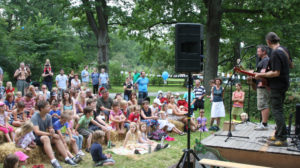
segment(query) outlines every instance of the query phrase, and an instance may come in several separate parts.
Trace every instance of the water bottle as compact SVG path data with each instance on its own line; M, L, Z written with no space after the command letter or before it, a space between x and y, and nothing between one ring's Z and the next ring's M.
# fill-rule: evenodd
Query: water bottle
M151 144L148 144L148 153L151 153Z
M110 148L111 148L111 141L108 141L108 143L107 147Z

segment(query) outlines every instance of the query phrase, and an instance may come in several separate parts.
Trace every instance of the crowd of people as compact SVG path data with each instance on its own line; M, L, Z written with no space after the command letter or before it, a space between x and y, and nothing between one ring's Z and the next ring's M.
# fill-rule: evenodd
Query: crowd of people
M124 148L133 149L135 154L139 154L139 148L147 149L149 145L156 150L165 149L168 145L163 146L149 139L154 131L161 130L168 132L173 132L179 135L185 135L185 133L175 126L171 121L181 122L186 125L188 121L188 91L180 98L180 93L163 92L159 91L152 104L148 95L148 88L149 80L143 71L139 73L135 71L133 77L130 72L123 85L124 94L119 93L112 99L109 94L109 77L103 68L99 74L96 67L90 74L87 65L80 74L81 81L78 74L73 71L67 76L62 68L55 78L56 86L52 84L54 73L49 59L47 59L42 72L43 83L40 87L37 82L31 82L31 70L22 62L15 73L17 92L10 81L6 81L6 87L3 86L3 71L0 67L0 129L5 135L8 142L14 142L16 146L29 151L37 146L41 146L50 160L53 167L61 167L54 154L51 144L54 144L60 154L64 157L67 164L74 165L80 162L86 153L90 153L96 165L113 165L115 162L110 154L103 154L101 145L107 143L108 147L116 146L110 141L112 131L126 135L123 144ZM269 110L268 103L263 103L264 99L269 98L267 87L264 83L262 77L270 78L271 96L271 105L275 110L275 117L277 128L275 136L271 137L279 146L286 141L286 131L283 116L282 105L284 94L288 87L288 72L282 71L281 66L274 54L280 55L287 65L292 64L286 58L285 49L278 51L279 43L279 38L274 32L266 37L269 46L274 48L275 52L272 53L270 60L266 59L266 50L262 46L258 46L258 54L263 62L258 66L259 71L256 75L258 91L258 109L262 111L262 123L255 129L260 130L266 130ZM195 86L190 96L191 103L190 107L193 114L199 109L199 115L197 119L192 115L191 130L205 132L209 130L218 131L220 126L220 119L225 116L225 109L223 101L224 91L220 77L210 81L211 95L206 95L206 91L199 79L195 80ZM232 113L235 120L243 112L244 93L240 84L236 83L236 90L232 95L233 106ZM211 99L211 113L210 128L205 127L207 120L204 115L205 98ZM87 144L83 150L83 138L87 139ZM88 87L91 81L93 91ZM268 72L264 71L269 68Z
M41 86L36 82L30 81L30 68L21 62L13 77L17 78L16 91L10 81L6 82L6 87L2 87L2 80L0 83L1 94L0 105L0 129L5 135L8 142L14 142L17 147L30 151L37 146L41 146L50 160L53 167L61 167L54 154L51 144L54 144L58 151L65 159L65 163L75 165L81 161L83 156L87 153L91 154L96 165L113 165L115 162L110 155L103 154L101 145L105 144L109 147L116 146L110 141L112 131L126 135L122 147L133 150L135 154L140 154L139 149L148 149L149 144L154 151L166 148L168 144L162 145L149 139L155 131L160 130L166 132L173 132L179 135L185 135L185 132L175 126L172 121L180 122L186 125L187 121L188 106L187 102L189 93L185 93L181 99L180 94L168 92L164 94L162 91L159 91L152 104L148 95L148 88L149 80L146 76L144 71L139 73L135 71L132 77L130 72L124 83L124 94L118 93L114 98L110 97L108 86L110 81L108 75L103 68L99 74L95 67L90 74L86 65L80 76L73 71L67 76L62 68L55 78L56 86L53 87L52 81L54 74L49 59L47 59L42 72L43 81ZM194 90L191 96L192 100L191 107L192 112L200 109L199 119L192 118L191 127L192 131L209 131L206 127L206 119L204 116L204 107L205 89L201 84L200 80L196 80ZM221 101L217 98L217 94L212 94L211 98L213 102ZM220 87L220 82L217 78L215 87L224 91ZM214 114L217 120L225 115ZM84 150L83 143L84 139L88 140ZM92 85L93 91L89 88L90 81Z

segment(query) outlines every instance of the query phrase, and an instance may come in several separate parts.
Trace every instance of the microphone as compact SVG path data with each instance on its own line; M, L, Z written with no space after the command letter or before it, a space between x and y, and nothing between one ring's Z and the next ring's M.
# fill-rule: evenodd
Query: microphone
M257 46L255 45L248 45L250 46L246 46L241 49L244 49L251 48Z
M257 55L254 55L252 56L247 60L250 60L257 57Z

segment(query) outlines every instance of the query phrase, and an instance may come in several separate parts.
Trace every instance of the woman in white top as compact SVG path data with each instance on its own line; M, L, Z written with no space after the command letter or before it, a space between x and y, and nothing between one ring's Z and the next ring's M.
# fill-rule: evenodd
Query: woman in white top
M74 90L80 90L81 84L81 82L79 78L78 79L78 74L75 74L75 78L71 80L71 88L74 88Z

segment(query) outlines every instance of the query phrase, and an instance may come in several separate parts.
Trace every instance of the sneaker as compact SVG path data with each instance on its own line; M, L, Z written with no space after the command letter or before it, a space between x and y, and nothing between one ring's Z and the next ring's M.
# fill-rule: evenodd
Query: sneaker
M70 165L74 166L78 165L71 159L68 159L64 162Z
M82 159L78 153L76 156L71 159L76 163L76 164L82 161Z
M268 127L263 125L261 122L254 130L259 131L269 130L268 129Z
M82 156L85 156L85 153L81 150L79 150L78 154Z
M276 137L275 136L271 136L266 139L269 141L276 141Z
M184 132L182 132L178 135L183 136L187 134Z
M163 149L170 147L169 146L169 144L165 144L163 147Z
M52 163L51 163L53 167L54 168L62 168L59 163L57 159L56 161L55 161Z
M103 161L98 161L100 162L95 163L94 167L103 166L104 161L103 163Z
M85 150L88 154L90 151L90 149L86 148Z
M268 146L269 145L270 146L283 147L287 147L288 145L286 140L282 141L281 140L277 140L275 141L269 142Z
M134 151L134 154L141 154L136 148Z
M214 125L213 127L212 125L209 129L209 131L214 131L215 129Z
M116 145L112 143L111 142L111 147L115 147Z
M154 150L154 151L158 151L162 148L160 144L157 144L157 145Z

